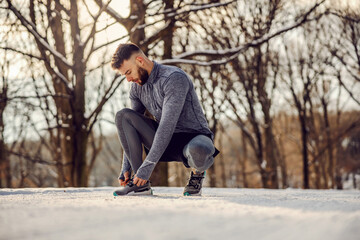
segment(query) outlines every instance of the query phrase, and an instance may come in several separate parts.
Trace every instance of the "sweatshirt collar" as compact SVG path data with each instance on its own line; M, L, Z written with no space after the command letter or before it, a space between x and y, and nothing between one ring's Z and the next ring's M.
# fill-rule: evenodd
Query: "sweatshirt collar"
M152 70L149 76L147 83L154 83L156 82L159 69L159 64L157 62L153 61L154 65Z

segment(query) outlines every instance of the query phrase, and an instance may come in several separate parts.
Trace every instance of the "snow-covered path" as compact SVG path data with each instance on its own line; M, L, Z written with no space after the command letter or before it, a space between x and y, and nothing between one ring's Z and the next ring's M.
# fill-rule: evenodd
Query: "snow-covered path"
M150 239L159 240L186 239L190 240L201 239L254 239L258 240L267 239L326 239L353 240L360 239L360 191L310 190L289 189L283 190L204 188L202 197L181 197L182 188L169 188L155 187L154 196L112 197L112 191L117 188L110 187L103 188L33 189L0 189L0 239L87 239L133 239L139 240Z

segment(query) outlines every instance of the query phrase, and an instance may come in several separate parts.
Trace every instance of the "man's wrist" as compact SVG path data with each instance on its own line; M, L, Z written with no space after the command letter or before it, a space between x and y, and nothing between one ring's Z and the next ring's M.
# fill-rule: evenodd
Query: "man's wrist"
M131 169L129 170L122 170L118 178L120 180L125 180L125 173L128 172L129 173L128 176L129 178L131 174Z

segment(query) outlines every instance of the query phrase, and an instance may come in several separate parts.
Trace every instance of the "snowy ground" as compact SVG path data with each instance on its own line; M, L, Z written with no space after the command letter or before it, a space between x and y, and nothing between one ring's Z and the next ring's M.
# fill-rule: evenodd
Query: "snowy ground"
M112 193L115 188L110 187L102 188L34 189L0 189L0 239L10 240L15 239L115 239L140 240L147 239L160 240L185 239L189 240L202 239L247 239L271 239L278 240L299 239L353 240L360 239L360 191L310 190L304 190L292 189L282 190L205 188L202 197L181 197L182 188L166 188L158 187L154 188L154 196L141 196L113 197Z

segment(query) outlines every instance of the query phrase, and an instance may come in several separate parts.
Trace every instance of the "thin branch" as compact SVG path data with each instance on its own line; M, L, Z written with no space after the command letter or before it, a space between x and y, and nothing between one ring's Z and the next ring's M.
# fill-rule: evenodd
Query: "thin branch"
M329 10L324 13L324 14L337 16L338 17L348 21L359 23L360 23L360 18L358 19L353 18L347 15L343 15L336 12L334 12Z
M32 55L33 54L23 52L10 47L0 47L0 49L12 51L23 55L26 56L37 59L37 60L41 60L43 61L46 59L41 58L43 57Z
M354 96L352 91L348 89L344 83L341 78L341 76L342 75L338 74L338 79L340 84L346 91L355 102L359 105L360 105L360 101L355 98L355 96Z
M92 52L91 53L91 54L100 49L107 46L112 44L113 43L117 42L125 38L130 36L130 34L125 34L127 35L124 35L116 39L106 43L98 46L94 48Z
M37 156L33 157L29 155L24 154L17 152L11 151L7 151L12 155L14 155L25 159L33 163L45 164L46 165L55 166L56 164L57 163L52 163L44 160Z
M107 6L105 10L105 12L115 19L118 22L124 25L125 26L129 26L134 21L138 19L138 17L136 16L131 16L128 18L124 18L119 15L115 10L108 6ZM103 4L102 0L95 0L95 3L101 8L102 8L104 4ZM127 29L129 28L127 27L126 27Z
M88 133L89 135L93 127L97 120L97 118L101 111L103 107L108 100L115 92L121 84L124 81L125 77L122 77L115 87L113 87L116 81L116 79L121 75L116 75L113 80L111 84L107 90L106 91L102 99L98 105L88 118L90 120L92 119L91 123L89 124Z
M71 99L71 96L62 94L54 94L56 95L50 94L44 94L46 95L32 96L16 96L8 98L6 99L12 101L10 100L23 99L31 99L48 98L60 98ZM0 99L0 102L4 100L2 99Z
M172 18L178 16L176 15L181 15L191 13L189 12L194 12L217 7L226 6L237 1L238 0L233 0L231 1L230 1L222 3L220 2L218 3L202 4L198 6L190 7L190 9L186 10L181 10L177 12L178 9L168 9L158 13L154 14L146 14L146 16L155 16L159 15L164 14L166 18ZM185 5L181 8L185 8L187 6L192 6L190 5Z
M92 29L89 35L86 40L85 39L84 45L88 45L87 44L91 38L93 38L96 32L96 27L97 21L100 16L104 11L108 5L109 5L111 1L110 1L105 5L103 5L101 9L99 11L96 16L93 17L94 22L93 25Z

